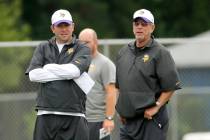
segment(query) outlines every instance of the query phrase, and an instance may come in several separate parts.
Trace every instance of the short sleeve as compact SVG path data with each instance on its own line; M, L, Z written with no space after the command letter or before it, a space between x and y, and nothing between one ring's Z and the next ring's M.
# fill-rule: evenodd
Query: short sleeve
M166 91L177 90L181 88L178 72L176 68L175 63L169 51L165 49L161 49L160 52L159 56L157 60L156 70L158 78L160 83L160 87L162 91Z
M112 61L107 59L104 65L103 66L101 75L103 84L104 87L109 84L111 83L115 83L116 79L115 81L116 77L116 68L113 62Z

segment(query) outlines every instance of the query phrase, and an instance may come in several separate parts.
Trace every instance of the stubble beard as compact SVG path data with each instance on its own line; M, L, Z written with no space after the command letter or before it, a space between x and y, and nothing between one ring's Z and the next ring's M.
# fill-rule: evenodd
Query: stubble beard
M143 35L138 35L140 36L136 36L136 40L139 42L143 42L145 38L145 36Z
M71 41L71 37L67 36L69 37L65 36L66 37L62 36L59 36L59 38L60 42L65 43L69 43Z

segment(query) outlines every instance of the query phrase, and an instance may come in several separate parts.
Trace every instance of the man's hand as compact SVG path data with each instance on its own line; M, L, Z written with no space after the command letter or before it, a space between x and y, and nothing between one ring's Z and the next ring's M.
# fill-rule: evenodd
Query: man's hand
M114 128L114 120L109 120L105 119L103 123L103 128L106 130L111 133Z
M159 111L160 107L158 106L152 106L154 107L148 108L146 109L144 113L144 118L149 119L149 120L152 119L153 116Z
M145 110L144 114L144 118L148 119L152 119L153 116L158 112L161 107L167 103L173 94L174 91L164 91L166 92L162 92L160 95L160 96L156 102L156 106L154 106Z

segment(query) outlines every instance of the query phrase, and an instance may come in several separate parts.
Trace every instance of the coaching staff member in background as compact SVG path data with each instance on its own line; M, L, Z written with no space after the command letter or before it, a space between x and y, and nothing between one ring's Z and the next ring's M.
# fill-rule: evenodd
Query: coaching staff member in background
M116 82L116 68L113 62L108 58L102 54L98 51L98 41L96 32L92 29L88 28L86 28L81 31L79 35L79 39L87 44L87 46L91 48L92 61L91 62L88 73L95 82L95 84L88 95L87 94L86 109L86 116L88 121L89 133L89 139L92 140L99 140L99 133L101 128L103 128L110 133L111 133L114 128L114 121L113 119L115 111L116 97L115 80ZM110 136L106 136L106 137L101 140L110 140Z
M74 24L71 16L69 11L61 9L62 10L55 11L51 18L51 30L56 35L49 40L40 44L36 49L34 53L31 61L26 73L27 75L29 72L29 77L31 81L41 83L40 88L38 93L37 104L36 108L38 112L37 111L37 116L34 133L34 140L88 140L88 129L87 122L85 116L85 109L86 95L79 87L74 81L73 79L79 77L83 72L88 71L89 66L91 61L91 56L90 49L82 44L77 40L73 34L74 28Z
M121 117L123 124L120 130L120 140L166 140L166 135L168 127L168 117L166 107L166 105L175 90L180 89L180 84L177 71L175 67L174 61L170 54L163 45L159 44L152 36L152 34L155 28L154 22L154 18L151 12L145 9L141 9L136 11L133 16L133 32L135 36L135 41L130 43L119 51L116 62L116 75L117 79L116 86L119 90L119 96L116 108L118 112Z

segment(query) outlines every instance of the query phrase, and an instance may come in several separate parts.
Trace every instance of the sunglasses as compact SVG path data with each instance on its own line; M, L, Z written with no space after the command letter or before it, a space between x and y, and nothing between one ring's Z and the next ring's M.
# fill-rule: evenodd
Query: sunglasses
M133 23L135 24L133 25L137 26L142 25L140 26L145 27L149 25L151 23L148 23L142 20L140 20Z

